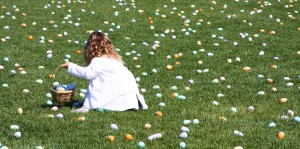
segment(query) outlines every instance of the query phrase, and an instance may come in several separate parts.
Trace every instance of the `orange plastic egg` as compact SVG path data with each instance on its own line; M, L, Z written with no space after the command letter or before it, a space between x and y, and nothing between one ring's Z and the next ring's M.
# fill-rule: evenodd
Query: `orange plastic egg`
M246 72L247 72L252 69L249 67L243 67L243 71Z
M277 67L277 65L272 65L271 67L272 69L276 69Z
M282 104L286 102L287 102L287 98L281 98L278 100L280 104L281 102Z
M173 58L179 58L179 55L177 54L172 55L175 57Z
M269 78L269 79L266 80L270 83L273 83L274 81L274 80Z
M20 26L22 27L26 27L27 26L26 23L21 23Z
M279 140L280 139L283 139L285 136L286 135L282 132L278 132L277 136Z
M82 51L78 50L77 49L76 54L80 55L82 53L80 52Z
M107 140L111 142L114 142L115 141L115 137L111 135L109 135L108 137L107 135Z
M50 78L52 79L56 77L55 76L54 74L50 74L49 77Z
M126 140L128 141L133 140L133 136L130 134L126 134L125 137Z
M162 117L163 115L161 111L156 111L155 115L159 117Z
M27 37L28 40L32 40L33 39L33 35L32 37L31 35Z

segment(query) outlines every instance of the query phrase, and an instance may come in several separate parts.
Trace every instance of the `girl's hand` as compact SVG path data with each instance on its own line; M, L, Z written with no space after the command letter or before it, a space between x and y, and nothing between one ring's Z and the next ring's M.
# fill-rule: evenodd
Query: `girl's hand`
M69 64L69 62L67 62L63 64L60 66L63 68L68 68Z

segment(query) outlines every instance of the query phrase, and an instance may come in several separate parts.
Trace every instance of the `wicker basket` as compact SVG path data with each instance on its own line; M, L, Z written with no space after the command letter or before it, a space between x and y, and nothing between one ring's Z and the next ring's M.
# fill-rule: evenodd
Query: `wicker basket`
M73 97L75 92L75 88L74 90L63 91L59 91L53 90L51 87L50 90L52 96L52 100L53 102L64 103L69 103L73 102Z
M63 91L57 90L53 90L53 89L49 83L50 92L52 96L52 101L60 104L65 103L71 103L73 102L73 98L75 91L76 87L76 83L74 89L72 90L67 90ZM53 74L57 72L61 67L62 66L60 66L56 68Z

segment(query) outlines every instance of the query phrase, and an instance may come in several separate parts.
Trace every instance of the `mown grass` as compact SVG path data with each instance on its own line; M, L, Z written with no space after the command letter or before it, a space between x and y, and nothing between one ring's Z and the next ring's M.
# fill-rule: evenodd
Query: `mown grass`
M299 52L299 12L299 1L290 1L272 2L268 6L266 1L214 1L189 1L120 1L85 1L86 5L80 1L25 1L7 0L0 2L0 38L5 38L6 42L0 42L0 59L8 57L10 62L1 61L0 65L4 66L4 70L0 70L0 84L8 84L9 87L0 86L1 144L13 149L18 148L30 149L39 146L46 148L136 148L139 141L145 142L145 148L179 148L179 142L185 142L188 148L233 148L238 145L247 148L297 148L299 144L299 123L294 121L294 117L299 115ZM75 95L75 100L80 100L79 89L87 87L88 81L68 76L65 70L59 70L54 80L47 78L60 64L64 63L66 53L71 56L70 61L84 65L82 55L77 55L76 50L82 50L89 30L101 30L108 34L129 68L139 80L140 89L147 90L143 94L149 106L149 110L132 112L106 112L94 111L81 115L70 113L71 107L63 106L57 111L51 111L52 105L47 105L49 85L56 81L65 84L76 82L78 90ZM178 138L181 125L190 128L187 139ZM146 138L154 133L163 133L162 138L150 141ZM183 124L183 120L199 119L199 124ZM48 114L64 114L64 119L49 118ZM170 96L173 92L185 96L185 101ZM22 75L14 63L18 63L28 74ZM276 137L278 131L283 131L286 136L281 140ZM128 133L135 138L131 141L126 141L123 136ZM119 130L110 130L110 123L119 125ZM105 138L109 135L115 136L115 142L110 142ZM288 98L287 102L283 104L278 103L278 98ZM244 133L243 137L235 136L234 129ZM51 59L46 57L48 49L54 51ZM21 131L21 138L14 138L14 131ZM83 122L75 121L78 116L83 116L87 119ZM20 126L20 130L10 130L11 124ZM155 111L161 111L164 117L160 118L155 116ZM277 125L274 129L267 126L274 121ZM147 122L153 126L149 129L143 128ZM248 73L242 70L247 66L252 68ZM248 106L252 106L256 109L251 112L247 111ZM17 114L18 107L24 110L23 114ZM230 107L236 107L238 112L231 112ZM36 83L36 79L43 79L43 84ZM212 101L219 101L219 106L212 105ZM290 116L286 121L280 118L285 115ZM173 70L167 70L167 65L173 65ZM288 110L294 111L294 116L288 115ZM173 54L183 54L178 58L174 58ZM18 74L12 75L10 70L16 70ZM264 91L266 95L258 95L258 91ZM156 49L152 48L158 40L159 44ZM23 89L31 90L28 94L23 93ZM158 106L160 102L165 102L165 107ZM42 35L45 39L45 43L40 43ZM210 70L198 74L197 70ZM220 83L212 83L213 79L218 79ZM271 87L276 87L278 91L272 92ZM264 51L265 55L259 56L259 51ZM20 23L26 23L27 27L21 27ZM287 82L292 82L294 86L287 86ZM277 69L272 69L271 65L277 65ZM268 82L269 78L274 80L273 84ZM219 117L225 117L227 121L222 121ZM291 80L287 81L283 78L288 76ZM215 56L207 56L210 51ZM160 89L152 89L157 84ZM240 33L247 35L242 39ZM184 25L185 21L189 21L188 26ZM167 34L166 30L175 30ZM232 59L232 63L227 63L228 59ZM180 75L184 79L175 79ZM54 43L47 43L50 38ZM240 62L234 61L239 56ZM178 90L171 90L174 85ZM33 40L26 39L31 35ZM217 97L221 93L225 97ZM80 22L80 27L74 24ZM158 92L163 97L157 97ZM152 18L153 24L148 23ZM39 70L38 66L45 66ZM225 81L219 80L223 76ZM263 79L257 76L264 75ZM275 34L269 33L275 30ZM63 35L65 31L69 35ZM214 46L217 42L220 46ZM147 42L148 46L142 45ZM155 68L157 73L152 72ZM106 20L109 24L105 25ZM176 39L171 38L175 35ZM234 42L238 43L235 47Z

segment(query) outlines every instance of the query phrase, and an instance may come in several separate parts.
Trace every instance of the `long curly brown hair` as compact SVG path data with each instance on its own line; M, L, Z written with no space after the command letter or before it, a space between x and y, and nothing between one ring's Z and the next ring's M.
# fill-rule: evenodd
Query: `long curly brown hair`
M97 57L106 56L106 57L115 59L121 62L122 63L124 63L121 56L118 54L113 45L109 39L104 33L100 32L92 32L90 35L84 48L85 52L84 51L84 56L86 64L89 65L91 61L94 57Z

